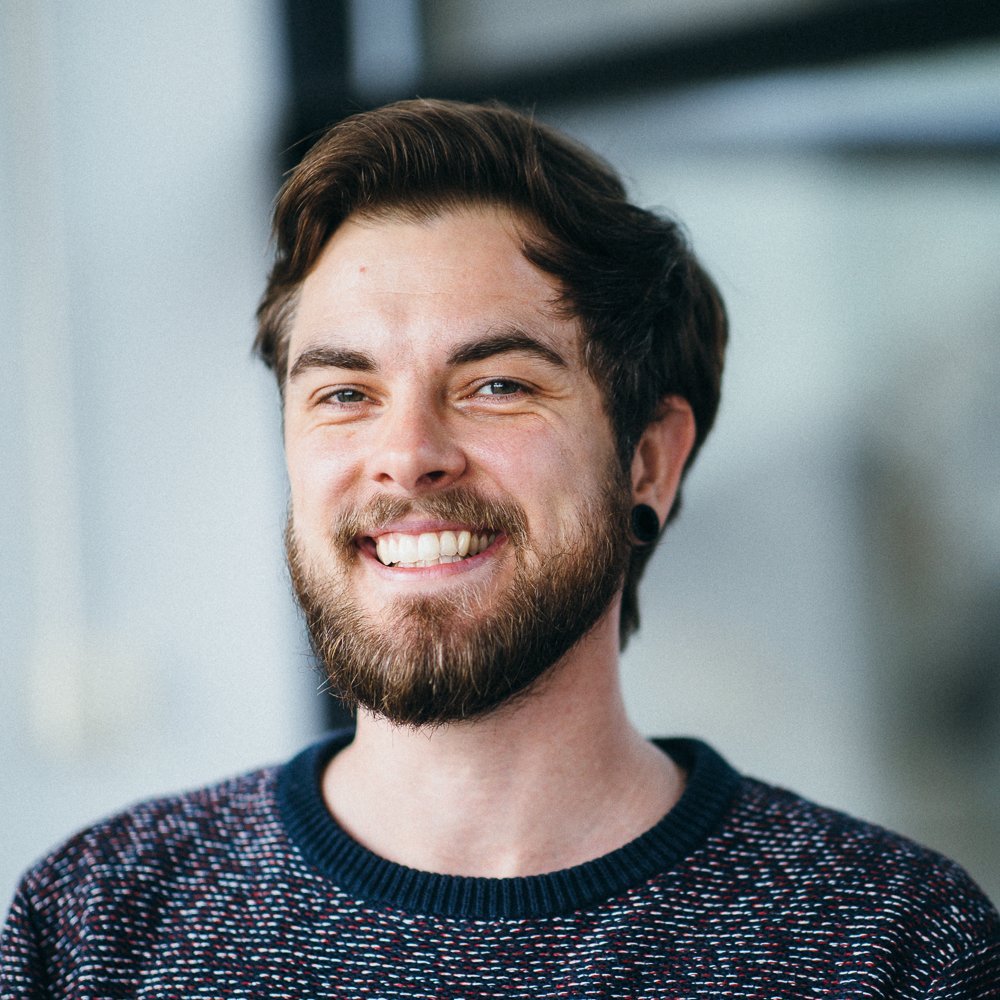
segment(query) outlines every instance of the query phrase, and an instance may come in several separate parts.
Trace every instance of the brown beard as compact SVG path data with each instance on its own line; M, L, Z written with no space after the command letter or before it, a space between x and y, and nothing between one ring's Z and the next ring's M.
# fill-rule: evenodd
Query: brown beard
M598 494L577 511L577 530L570 540L539 552L529 547L525 513L516 502L491 500L461 489L411 501L378 497L364 508L344 514L332 532L332 546L343 564L343 572L317 573L296 537L291 515L285 532L286 553L294 590L306 621L313 650L326 673L331 689L351 710L361 706L399 725L428 726L480 717L530 690L598 621L621 586L630 551L628 539L629 493L617 465ZM448 595L398 598L374 621L351 600L347 581L351 565L361 558L356 540L413 511L506 534L515 558L515 577L499 597L485 599L476 587L455 586Z

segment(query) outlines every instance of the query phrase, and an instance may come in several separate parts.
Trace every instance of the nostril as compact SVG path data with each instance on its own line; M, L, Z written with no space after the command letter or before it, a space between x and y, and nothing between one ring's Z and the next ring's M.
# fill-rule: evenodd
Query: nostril
M442 429L424 428L427 433L421 433L421 427L388 427L382 448L373 449L370 460L372 476L381 483L392 483L406 490L440 488L462 474L465 468L464 453L456 441Z

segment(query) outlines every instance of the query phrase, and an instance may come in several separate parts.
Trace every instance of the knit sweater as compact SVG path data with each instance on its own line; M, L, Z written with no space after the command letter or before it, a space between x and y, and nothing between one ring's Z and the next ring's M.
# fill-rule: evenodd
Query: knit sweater
M735 773L713 750L694 740L658 742L689 774L683 797L657 825L619 850L576 867L535 877L500 879L456 877L415 871L376 857L339 828L323 804L319 781L323 767L351 736L342 734L307 750L283 767L258 771L200 791L142 804L76 836L27 874L14 901L3 936L0 993L5 998L358 998L521 998L525 1000L601 998L995 998L1000 997L1000 917L960 867L904 839Z

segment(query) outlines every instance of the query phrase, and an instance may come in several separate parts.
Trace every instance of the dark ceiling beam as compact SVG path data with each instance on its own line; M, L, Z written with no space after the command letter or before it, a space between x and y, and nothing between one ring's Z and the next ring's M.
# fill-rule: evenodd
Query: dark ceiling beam
M380 95L379 101L418 95L471 100L497 99L524 107L580 103L647 92L661 92L695 84L784 70L840 65L892 54L910 54L941 49L951 45L1000 38L1000 3L995 0L850 0L844 4L815 9L682 39L664 37L571 58L555 56L549 63L499 72L453 74L425 72L412 92ZM347 0L285 0L293 94L284 134L285 166L291 166L309 146L309 136L349 114L371 105L373 99L352 89L350 25Z
M599 51L534 67L487 75L433 76L425 79L421 95L476 100L492 97L520 105L575 103L653 90L659 91L712 81L784 70L837 65L890 54L914 53L1000 36L1000 4L992 0L875 0L804 11L788 16L683 39L656 38L616 50Z

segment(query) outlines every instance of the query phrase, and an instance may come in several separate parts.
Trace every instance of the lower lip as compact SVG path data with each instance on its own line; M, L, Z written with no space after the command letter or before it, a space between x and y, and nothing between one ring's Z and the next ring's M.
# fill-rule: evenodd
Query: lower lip
M507 536L501 533L486 549L473 556L469 556L455 562L437 564L430 566L386 566L377 557L373 543L368 542L358 547L366 560L375 565L376 571L395 579L409 578L422 579L455 575L475 568L497 553L506 542Z

